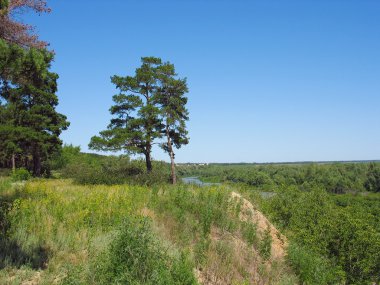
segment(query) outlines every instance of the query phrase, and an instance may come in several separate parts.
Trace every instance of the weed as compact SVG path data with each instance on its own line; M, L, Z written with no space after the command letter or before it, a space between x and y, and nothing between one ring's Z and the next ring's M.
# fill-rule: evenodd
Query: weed
M271 235L270 227L268 224L267 227L263 234L263 235L259 243L259 252L262 258L265 260L269 259L271 255L272 238Z
M242 223L242 227L241 232L242 230L242 235L245 240L248 244L248 245L252 246L257 244L257 224L256 224L252 222L248 221Z

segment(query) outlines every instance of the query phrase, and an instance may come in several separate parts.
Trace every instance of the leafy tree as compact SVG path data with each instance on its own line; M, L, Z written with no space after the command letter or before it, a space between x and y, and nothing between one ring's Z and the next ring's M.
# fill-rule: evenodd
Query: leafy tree
M33 34L34 30L33 26L19 22L15 19L14 15L18 15L26 10L31 10L37 13L49 13L51 10L47 6L47 2L43 0L0 0L0 38L5 40L9 43L15 44L19 46L26 47L32 47L41 49L46 47L48 44L45 42L39 40L37 35Z
M174 65L167 63L159 67L159 78L161 85L157 92L155 99L160 107L160 116L164 126L164 133L166 137L166 142L161 145L164 151L169 154L171 162L171 171L172 183L176 184L175 164L174 160L175 156L173 146L179 148L183 145L188 144L189 140L187 136L188 133L186 129L186 122L189 118L188 115L188 111L185 106L187 102L187 98L184 96L188 91L186 79L177 79Z
M373 163L372 162L369 166L367 175L367 179L365 182L365 187L368 191L375 192L380 192L380 167L377 165Z
M79 159L84 159L79 155L81 155L80 150L80 146L74 146L71 144L65 144L60 150L60 151L55 154L52 161L52 169L61 169L65 167L70 163L74 161L75 161L76 158L80 157Z
M159 117L160 111L155 102L154 96L158 88L157 73L157 68L162 64L161 59L153 57L143 57L141 67L137 68L134 76L125 76L127 77L115 76L111 77L111 82L120 90L119 94L113 96L114 105L110 109L111 114L115 116L111 121L106 130L100 132L100 136L93 136L89 145L91 149L107 151L116 151L123 150L129 153L145 155L146 167L148 172L152 171L151 153L154 140L161 137L161 132L162 126Z

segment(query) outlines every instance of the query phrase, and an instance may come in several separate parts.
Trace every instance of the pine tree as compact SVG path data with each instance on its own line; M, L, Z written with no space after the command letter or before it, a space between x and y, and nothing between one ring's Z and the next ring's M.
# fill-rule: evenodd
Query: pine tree
M159 110L154 101L154 96L158 88L157 75L157 68L162 64L161 59L153 57L143 57L141 67L137 68L134 76L125 76L127 77L115 76L111 77L111 82L120 90L119 94L113 96L114 105L110 108L110 112L114 117L108 126L107 130L100 132L100 136L93 136L89 145L90 149L106 151L116 151L123 150L132 154L142 154L145 156L146 166L148 172L152 171L152 157L151 159L152 146L157 138L161 137L161 126L159 118Z
M189 143L188 133L186 129L186 122L189 118L189 114L186 106L188 99L184 96L188 91L186 79L180 79L176 78L177 74L176 75L174 64L166 63L159 67L158 76L160 83L160 87L157 92L155 99L160 108L160 117L163 123L164 127L163 131L166 137L166 142L162 143L161 146L164 151L168 153L171 161L171 173L172 183L176 184L175 161L174 163L175 155L173 149L174 145L177 149Z
M3 156L14 161L14 157L18 154L20 164L33 170L34 175L39 176L44 172L49 173L48 161L53 154L60 149L62 143L59 136L69 125L64 115L58 113L55 109L58 104L58 99L56 95L58 74L49 71L54 54L45 50L32 49L23 49L15 45L7 44L0 39L0 49L5 51L2 58L0 55L0 97L3 103L0 112L0 138Z

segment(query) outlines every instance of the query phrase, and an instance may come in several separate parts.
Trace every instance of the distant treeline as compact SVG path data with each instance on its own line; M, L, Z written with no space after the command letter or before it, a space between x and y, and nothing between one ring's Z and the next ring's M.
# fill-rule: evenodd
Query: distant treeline
M180 176L198 176L205 181L220 182L230 182L241 183L270 190L277 186L292 185L307 189L311 186L315 186L324 187L328 192L333 193L364 192L362 191L380 192L380 162L367 162L365 163L338 163L320 164L316 163L287 165L283 164L262 164L258 165L250 164L240 164L232 165L212 164L203 166L195 165L181 165L179 169Z
M353 160L347 161L344 160L340 161L300 161L280 162L254 162L250 163L248 162L228 163L206 163L209 165L229 165L233 166L240 165L287 165L292 164L290 165L307 164L323 164L344 163L365 163L376 162L380 162L380 160ZM186 163L190 165L193 164L200 164L198 163Z

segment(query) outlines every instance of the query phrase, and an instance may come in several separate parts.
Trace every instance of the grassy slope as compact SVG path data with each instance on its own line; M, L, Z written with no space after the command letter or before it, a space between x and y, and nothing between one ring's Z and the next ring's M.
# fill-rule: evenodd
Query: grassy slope
M294 284L296 280L282 260L275 260L264 253L269 241L260 232L256 233L255 224L241 220L241 202L231 201L230 190L221 188L198 188L191 186L156 186L151 188L135 186L76 186L68 180L39 180L23 185L10 187L6 181L0 183L2 209L1 220L2 255L0 259L0 284L53 284L101 284L99 273L104 265L104 256L111 260L110 253L117 255L117 248L112 244L116 240L123 242L118 235L120 227L125 224L124 220L131 217L144 216L153 221L153 234L159 241L159 246L175 261L178 256L185 256L188 261L183 263L183 267L193 267L198 280L205 284ZM173 270L174 275L186 274L186 268ZM138 238L131 233L129 243L140 242ZM181 280L174 284L182 284Z

